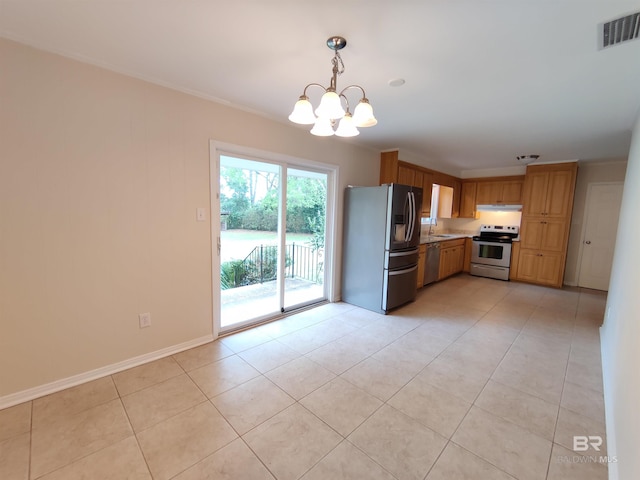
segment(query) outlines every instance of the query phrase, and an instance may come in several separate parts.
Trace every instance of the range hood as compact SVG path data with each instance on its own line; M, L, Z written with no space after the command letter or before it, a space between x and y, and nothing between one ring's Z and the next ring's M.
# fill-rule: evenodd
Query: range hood
M496 212L500 211L507 212L522 212L522 205L517 205L495 204L483 204L476 206L476 211L483 212L481 211L492 212Z

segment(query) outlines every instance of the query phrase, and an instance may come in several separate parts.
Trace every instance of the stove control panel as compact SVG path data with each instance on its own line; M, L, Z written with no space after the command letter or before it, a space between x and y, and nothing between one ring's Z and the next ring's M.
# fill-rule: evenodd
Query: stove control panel
M518 236L519 232L519 226L515 225L481 225L480 230L481 234L486 232L489 233L500 233L509 234L512 236Z

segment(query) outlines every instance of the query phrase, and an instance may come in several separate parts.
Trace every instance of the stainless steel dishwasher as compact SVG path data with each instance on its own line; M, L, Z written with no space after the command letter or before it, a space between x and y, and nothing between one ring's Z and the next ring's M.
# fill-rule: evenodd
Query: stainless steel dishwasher
M426 245L425 268L424 279L423 286L434 282L438 280L439 273L440 255L440 242L433 242Z

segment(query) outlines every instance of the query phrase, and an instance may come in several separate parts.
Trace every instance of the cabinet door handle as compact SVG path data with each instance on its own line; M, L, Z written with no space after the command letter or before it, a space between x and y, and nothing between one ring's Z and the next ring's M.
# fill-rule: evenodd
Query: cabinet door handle
M591 241L587 240L585 243L588 245L592 244L591 243Z

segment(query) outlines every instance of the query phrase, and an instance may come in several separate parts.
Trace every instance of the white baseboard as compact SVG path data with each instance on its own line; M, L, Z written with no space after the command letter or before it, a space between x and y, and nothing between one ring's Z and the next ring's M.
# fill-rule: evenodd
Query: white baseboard
M25 390L4 396L0 398L0 410L72 387L125 370L199 346L215 340L212 334L185 342L109 365L96 369Z
M616 417L614 407L614 388L615 380L611 378L610 373L615 370L613 366L609 348L608 350L610 329L607 331L603 325L599 329L601 341L601 349L600 347L602 362L603 386L607 452L608 458L617 457L618 451L617 447L616 422ZM617 480L621 477L619 475L618 462L608 462L608 480Z

